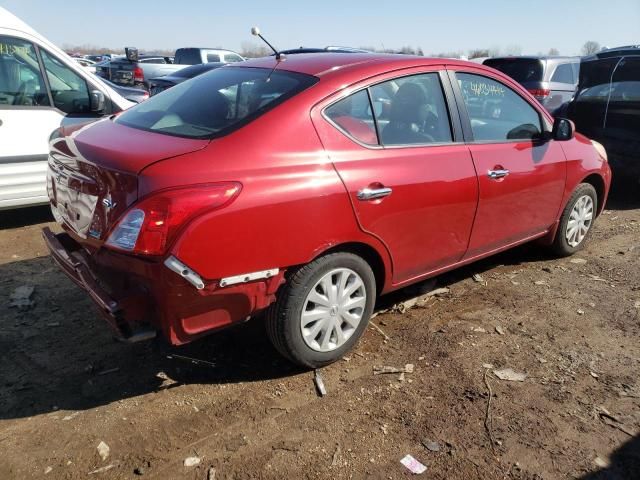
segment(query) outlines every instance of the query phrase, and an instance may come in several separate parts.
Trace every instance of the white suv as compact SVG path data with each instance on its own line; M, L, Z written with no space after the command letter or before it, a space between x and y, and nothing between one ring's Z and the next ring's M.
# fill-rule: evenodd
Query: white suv
M98 79L62 51L4 8L0 7L0 210L35 204L48 203L46 192L46 175L49 137L58 126L72 123L83 122L120 111L134 105Z

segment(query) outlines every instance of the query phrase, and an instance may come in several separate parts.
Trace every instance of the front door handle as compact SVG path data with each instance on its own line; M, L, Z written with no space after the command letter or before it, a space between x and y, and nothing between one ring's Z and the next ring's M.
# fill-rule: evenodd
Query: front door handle
M382 198L387 196L392 193L392 189L388 187L376 188L371 188L367 187L362 189L357 192L357 199L363 201Z
M506 169L498 169L494 170L489 170L487 174L488 177L492 179L498 179L503 178L509 175L510 171Z

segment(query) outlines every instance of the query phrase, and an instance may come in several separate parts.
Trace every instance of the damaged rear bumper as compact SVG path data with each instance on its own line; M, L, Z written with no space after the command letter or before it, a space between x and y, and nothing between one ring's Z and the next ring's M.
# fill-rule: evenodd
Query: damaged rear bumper
M150 259L118 253L105 248L100 248L89 253L71 233L55 234L45 227L43 237L52 257L69 278L88 293L118 337L129 342L151 338L159 331L171 345L180 345L212 332L246 320L252 315L268 307L275 299L275 293L284 280L284 272L276 269L214 280L203 279L194 271L174 257Z
M122 305L109 294L98 282L91 271L89 265L76 242L66 233L55 234L48 228L44 228L42 233L45 243L51 254L52 258L68 277L89 294L91 298L98 307L106 320L115 332L118 339L129 342L135 342L150 339L156 337L156 329L140 327L135 328L124 318Z

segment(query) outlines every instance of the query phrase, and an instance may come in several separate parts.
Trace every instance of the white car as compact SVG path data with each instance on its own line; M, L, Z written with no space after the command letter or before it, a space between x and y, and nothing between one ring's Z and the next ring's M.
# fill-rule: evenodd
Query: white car
M77 63L83 67L89 72L93 74L97 73L96 72L96 62L93 61L85 58L73 58L76 62Z
M124 110L135 104L125 99L54 45L4 8L0 7L0 210L30 205L48 203L46 191L46 176L49 138L52 132L61 125L87 121Z

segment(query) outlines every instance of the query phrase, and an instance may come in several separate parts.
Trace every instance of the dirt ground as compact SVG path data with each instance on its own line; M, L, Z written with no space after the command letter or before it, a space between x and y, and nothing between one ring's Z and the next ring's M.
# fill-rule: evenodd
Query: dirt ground
M50 221L46 207L0 214L0 479L56 478L249 479L405 478L412 475L399 461L409 453L428 467L418 478L441 479L627 479L640 477L640 202L637 191L611 200L586 249L571 259L555 259L531 244L436 279L437 285L451 290L403 313L384 312L372 320L388 336L370 327L351 356L320 371L328 393L324 398L316 394L312 372L297 370L274 353L259 319L179 349L167 351L152 343L125 346L114 341L87 296L61 274L48 257L38 232ZM10 294L23 285L35 287L32 307L10 308ZM373 375L374 365L400 366L414 364L414 373ZM523 383L498 379L493 371L504 367L527 374ZM381 300L379 310L415 296L415 287ZM103 461L97 448L101 441L109 446L109 455ZM187 457L199 457L198 466L184 466ZM212 362L195 364L176 355Z

